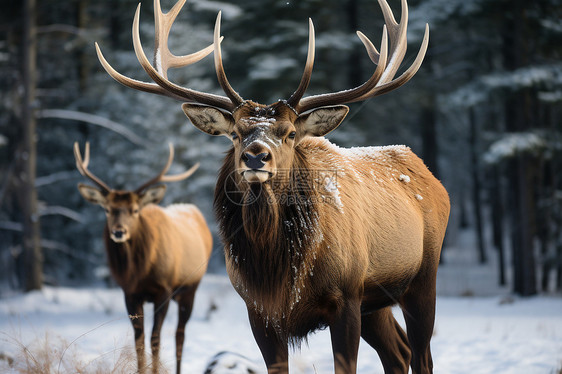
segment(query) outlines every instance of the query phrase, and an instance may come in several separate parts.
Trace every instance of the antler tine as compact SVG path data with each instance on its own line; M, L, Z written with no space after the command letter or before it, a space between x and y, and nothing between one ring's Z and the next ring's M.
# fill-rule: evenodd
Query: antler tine
M199 162L193 166L188 170L180 174L174 175L165 175L168 171L173 161L174 155L174 147L172 143L169 143L169 156L167 161L160 173L143 184L138 188L136 190L137 193L140 193L148 187L154 184L161 182L173 182L182 180L187 178L193 174L199 166Z
M81 175L85 176L91 180L106 192L108 192L112 189L87 169L89 163L90 157L90 149L89 142L86 142L85 149L85 155L83 160L81 156L79 147L78 142L74 142L74 155L76 163L76 166Z
M378 0L385 20L385 27L383 31L383 37L380 54L366 36L360 32L357 33L364 45L371 60L377 64L377 68L369 80L360 86L352 89L326 94L312 96L301 99L296 108L299 113L321 106L349 103L363 100L386 93L401 86L411 79L420 67L426 52L429 38L429 29L427 25L422 44L414 63L397 79L393 79L405 55L407 47L407 33L408 9L406 0L401 0L402 9L400 23L397 23L392 12L386 0ZM385 35L387 31L390 42L390 51L389 58L385 57L383 62L382 56L386 41Z
M169 97L179 100L184 100L184 98L178 95L176 95L165 90L165 89L154 83L145 82L130 78L120 73L113 68L107 61L103 55L99 46L96 41L95 46L98 58L103 67L110 76L118 82L130 88L146 92L151 93L157 94Z
M195 102L219 107L228 110L232 110L235 106L229 98L222 96L200 92L179 86L171 82L160 74L150 63L144 52L140 39L139 22L140 24L140 3L136 11L133 24L133 44L136 55L141 65L154 82L168 92L178 97L182 97L182 101Z
M309 40L308 47L307 58L304 71L302 76L301 81L297 89L287 101L287 104L294 108L302 98L310 82L314 63L315 53L315 35L314 26L311 18L309 18Z
M186 66L197 62L208 55L213 51L213 45L189 55L177 56L170 52L168 44L169 33L174 22L185 3L187 0L179 0L168 13L163 13L160 4L160 0L154 0L155 37L154 62L156 69L163 77L167 79L167 72L169 68L177 68Z
M407 70L402 73L399 77L381 85L379 85L370 92L360 97L353 100L352 102L360 101L387 93L395 89L400 87L409 81L417 72L420 68L428 48L429 38L429 25L426 24L424 35L419 51L414 61Z
M377 67L368 81L353 89L334 93L313 96L302 99L295 107L297 112L301 113L313 108L326 105L330 105L341 104L351 102L357 97L361 97L371 91L376 86L384 72L386 65L388 50L388 32L387 34L386 24L383 28L381 43L381 52L378 54L372 43L361 33L357 33L362 41L370 57L371 56L377 55L378 64Z
M244 102L244 99L233 89L228 80L225 73L222 61L222 54L220 46L220 28L221 16L222 12L219 11L216 19L214 31L214 54L215 68L218 80L225 93L230 99L234 103L235 107L237 107Z
M200 163L198 162L189 169L186 171L180 174L174 175L166 175L162 177L161 182L173 182L180 181L186 179L192 175L199 167Z
M400 23L397 23L391 9L386 0L378 0L380 6L389 32L390 42L390 50L393 51L387 67L378 85L380 85L392 80L397 71L398 70L407 50L407 35L406 37L408 18L408 8L406 0L401 0L401 16Z

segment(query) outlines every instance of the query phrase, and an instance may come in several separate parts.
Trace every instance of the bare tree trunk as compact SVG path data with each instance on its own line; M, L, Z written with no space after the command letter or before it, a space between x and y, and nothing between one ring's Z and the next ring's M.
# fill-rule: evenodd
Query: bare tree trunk
M483 264L487 262L483 233L483 221L481 207L481 198L480 194L481 190L481 186L479 160L479 155L480 153L478 149L477 138L477 126L473 107L469 109L470 143L472 184L472 199L474 210L475 224L478 248L479 259L479 263Z
M85 49L79 49L77 57L78 62L78 66L79 86L81 92L84 92L87 88L87 84L90 62L90 56L88 56ZM77 25L78 29L82 29L88 27L88 15L87 11L89 2L88 0L80 0L77 4Z
M359 48L355 47L349 54L347 67L349 67L348 72L348 80L351 86L354 87L360 85L362 82L362 78L361 74L362 70L361 57L363 51ZM359 30L358 11L358 0L348 0L346 7L346 10L349 28L353 32Z
M42 256L40 244L40 229L37 194L35 186L37 156L36 151L36 120L35 115L36 105L35 101L36 71L36 50L37 46L36 37L36 0L25 0L24 23L24 62L23 66L24 88L24 93L22 110L23 134L23 142L20 155L21 172L18 176L20 185L19 196L21 207L23 232L24 267L23 282L26 291L41 289L42 283Z
M512 215L512 237L514 268L514 292L524 296L529 296L537 293L536 274L536 263L533 248L533 239L535 236L534 224L535 210L533 192L531 188L532 182L532 175L533 161L526 155L520 155L514 159L512 163L515 173L513 181L514 205Z
M524 296L535 295L537 291L534 247L534 240L536 233L536 203L534 194L533 163L529 155L519 154L512 159L509 163L508 173L510 193L511 239L513 258L513 291ZM527 26L523 0L513 0L511 4L511 15L504 18L504 28L502 37L504 42L503 49L504 66L509 72L528 65L530 55L525 30ZM529 105L528 92L524 92L506 98L504 105L505 111L506 129L510 132L521 132L529 130L534 122Z
M498 264L499 276L498 283L503 286L506 285L505 266L505 252L503 236L504 232L503 221L504 223L504 211L502 195L500 183L500 173L498 165L494 165L489 172L490 174L489 178L491 182L490 185L490 194L492 198L491 204L492 212L493 240L493 244L498 253Z

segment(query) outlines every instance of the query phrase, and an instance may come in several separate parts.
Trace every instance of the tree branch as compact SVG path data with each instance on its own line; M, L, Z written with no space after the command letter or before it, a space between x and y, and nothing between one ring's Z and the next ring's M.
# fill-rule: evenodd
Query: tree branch
M54 118L71 120L84 122L105 128L117 133L136 145L142 146L146 148L150 148L151 144L138 136L124 126L118 123L103 117L82 112L62 109L45 109L37 112L37 118Z

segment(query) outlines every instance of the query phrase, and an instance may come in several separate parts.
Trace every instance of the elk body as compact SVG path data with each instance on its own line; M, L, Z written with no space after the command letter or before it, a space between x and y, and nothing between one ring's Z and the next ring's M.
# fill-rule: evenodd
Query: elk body
M107 222L104 232L104 238L108 261L112 275L124 293L127 310L133 326L138 368L140 372L145 372L145 359L143 306L146 301L154 304L154 322L151 338L152 362L153 372L158 372L159 359L160 332L171 298L178 303L178 323L176 333L176 372L180 372L185 326L191 315L195 293L199 283L205 272L212 248L212 236L202 214L194 204L174 204L163 208L156 205L164 197L166 185L153 185L159 182L179 181L188 177L197 169L198 164L180 175L165 175L173 159L173 149L170 144L170 155L167 165L161 173L134 191L113 190L88 170L89 154L88 143L83 160L76 142L74 150L78 170L95 183L97 187L79 184L78 188L82 196L89 202L101 205L106 212Z
M447 192L416 155L406 146L341 149L322 137L341 124L348 111L344 104L364 100L396 89L412 78L421 65L428 43L428 26L416 60L401 76L394 78L406 51L407 3L403 0L401 20L397 23L386 1L378 0L385 19L380 53L363 33L358 34L376 68L368 81L354 89L302 98L310 81L314 57L314 25L309 21L309 49L305 70L298 88L289 99L266 105L243 99L229 84L222 63L219 12L214 33L214 57L217 76L226 96L213 95L178 86L167 79L167 68L193 63L209 52L211 47L186 57L173 57L166 48L167 32L184 1L180 0L167 15L162 14L159 3L155 1L157 39L154 69L144 54L138 33L139 7L133 26L134 48L141 65L155 83L139 82L121 75L108 64L98 47L98 56L107 72L120 83L136 89L184 100L183 109L195 127L211 135L224 135L234 143L222 164L215 192L215 210L224 244L227 270L232 283L246 304L254 336L270 373L288 373L288 345L300 343L311 332L323 327L330 329L336 374L355 373L360 336L377 351L386 373L407 373L410 365L414 373L432 373L430 342L434 324L437 268L450 209ZM390 306L400 304L406 321L407 333L395 321Z

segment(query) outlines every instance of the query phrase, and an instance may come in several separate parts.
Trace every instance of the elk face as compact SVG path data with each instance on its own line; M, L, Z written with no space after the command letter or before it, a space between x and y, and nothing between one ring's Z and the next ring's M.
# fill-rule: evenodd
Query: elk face
M82 196L89 202L102 206L105 211L107 219L107 227L111 240L117 243L123 243L129 240L135 231L139 221L140 212L143 207L151 203L156 204L161 201L165 194L166 186L162 185L153 187L140 194L129 191L112 190L106 193L102 190L88 185L79 184L78 188Z
M172 163L174 155L174 146L169 143L169 155L168 160L161 172L133 191L116 190L111 188L88 169L90 157L89 150L89 143L86 143L84 159L82 157L77 141L74 145L74 154L77 168L81 174L88 178L99 187L95 187L79 183L78 188L80 193L88 202L102 206L106 212L108 229L110 237L115 243L122 243L128 241L135 231L140 219L140 210L148 204L157 204L165 197L166 185L153 185L162 182L173 182L186 179L195 172L199 165L195 165L183 173L175 175L166 175Z
M196 104L183 104L182 108L191 121L198 129L211 135L222 135L228 137L233 142L235 162L235 175L249 183L264 183L276 177L279 170L289 170L293 162L295 148L305 136L323 136L337 127L344 118L348 111L348 107L341 105L321 108L299 115L285 102L281 101L267 106L247 101L231 114L213 107Z

